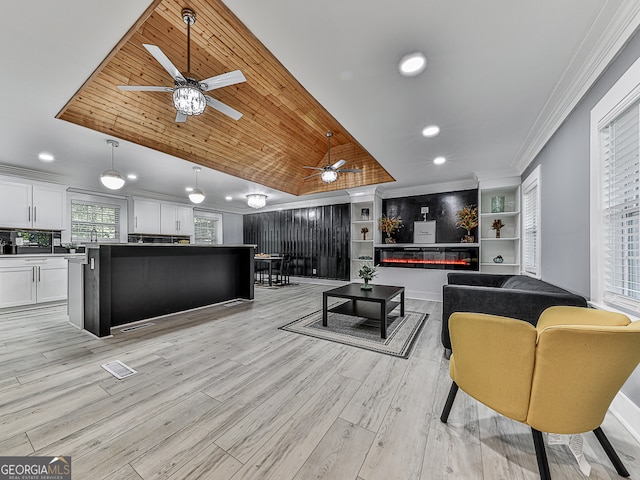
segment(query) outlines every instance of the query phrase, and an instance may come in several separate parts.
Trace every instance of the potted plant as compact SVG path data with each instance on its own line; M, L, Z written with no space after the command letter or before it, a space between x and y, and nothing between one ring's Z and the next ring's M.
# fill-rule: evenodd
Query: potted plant
M358 273L359 277L364 280L364 285L360 286L362 290L371 290L372 286L368 282L373 279L377 273L377 266L371 266L367 264L363 264Z
M383 214L379 221L379 229L387 235L385 239L385 243L395 243L395 239L391 236L403 226L402 220L400 216L394 217L392 216L390 217Z
M362 227L361 230L361 232L363 236L363 240L366 240L366 235L368 232L369 231L367 227Z
M478 211L477 206L473 205L468 205L463 208L457 212L458 222L457 220L456 227L465 229L467 232L461 243L474 243L474 238L471 234L471 230L478 226Z
M495 230L496 230L496 238L500 238L500 231L505 225L502 221L501 219L495 219L492 223L492 224L491 228Z
M68 249L69 253L76 253L76 250L78 246L76 243L71 242L71 243L62 244L61 246Z

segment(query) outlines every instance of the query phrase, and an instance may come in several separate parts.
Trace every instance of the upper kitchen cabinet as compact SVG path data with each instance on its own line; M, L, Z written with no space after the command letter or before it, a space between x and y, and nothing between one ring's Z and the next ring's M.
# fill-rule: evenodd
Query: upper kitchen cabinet
M33 183L19 182L2 178L0 184L0 227L11 228L33 228L51 230L64 230L66 187L58 185L32 182Z
M130 212L129 219L129 233L176 235L190 236L194 234L193 217L193 208L189 206L168 203L137 197L132 197L129 203Z
M189 236L193 235L194 231L193 208L191 207L161 203L161 234L174 235L180 235Z
M130 212L129 213L129 233L157 234L160 232L161 212L160 202L133 197L129 203Z

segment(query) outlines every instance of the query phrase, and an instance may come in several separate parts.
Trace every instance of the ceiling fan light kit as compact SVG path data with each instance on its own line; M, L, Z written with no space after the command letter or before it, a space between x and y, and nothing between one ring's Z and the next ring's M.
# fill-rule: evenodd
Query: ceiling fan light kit
M188 196L191 202L195 204L199 204L203 202L205 198L204 192L198 188L197 183L197 179L198 173L202 169L199 167L193 167L195 174L195 187Z
M361 173L363 169L341 169L342 166L348 162L342 159L331 165L330 161L331 137L333 136L332 132L327 132L326 135L328 140L327 161L327 165L323 167L318 167L304 166L303 168L313 169L322 171L319 173L313 174L304 178L305 180L312 177L320 175L322 181L328 184L335 182L338 178L338 174L342 172Z
M112 140L107 140L107 142L111 147L111 169L105 170L100 176L100 180L103 185L107 188L113 190L118 190L124 186L125 181L121 174L114 168L114 148L119 147L119 142Z
M190 29L196 20L196 15L190 8L184 8L181 13L182 18L187 26L187 76L181 73L158 46L147 44L142 44L145 48L171 76L174 81L174 87L154 86L117 86L122 91L150 91L173 92L173 105L177 113L175 121L179 123L185 122L189 116L202 115L207 105L236 120L242 118L242 113L204 93L208 91L244 82L247 80L241 71L237 70L208 78L199 82L190 72Z
M266 204L267 195L263 194L251 194L247 195L247 202L248 206L249 206L256 209L263 208Z

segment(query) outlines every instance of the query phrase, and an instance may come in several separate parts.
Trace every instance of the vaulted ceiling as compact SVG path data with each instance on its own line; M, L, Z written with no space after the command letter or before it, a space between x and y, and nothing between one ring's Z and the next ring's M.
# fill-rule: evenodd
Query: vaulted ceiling
M395 181L389 174L300 84L222 2L214 0L189 0L189 7L196 12L196 23L190 28L191 76L200 80L238 69L245 73L246 82L210 91L209 95L244 114L237 121L207 106L203 115L189 117L185 123L177 123L171 92L120 91L117 85L144 85L173 86L173 79L142 44L157 45L181 72L187 75L187 28L182 19L183 0L157 0L150 7L59 114L58 118L238 177L295 195L315 193ZM327 185L317 177L304 179L314 172L303 166L321 167L328 164L327 132L332 132L330 164L342 158L348 162L343 168L360 168L362 173L341 173L336 182Z

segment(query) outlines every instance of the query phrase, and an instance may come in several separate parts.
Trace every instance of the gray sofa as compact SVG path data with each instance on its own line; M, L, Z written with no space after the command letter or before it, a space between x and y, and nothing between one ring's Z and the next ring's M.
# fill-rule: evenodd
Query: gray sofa
M523 275L501 275L474 273L452 273L448 273L448 284L443 286L443 306L441 339L447 358L451 352L448 319L453 312L472 312L492 314L523 320L535 325L541 313L550 306L561 305L587 307L587 302L585 298L561 288L543 281Z

